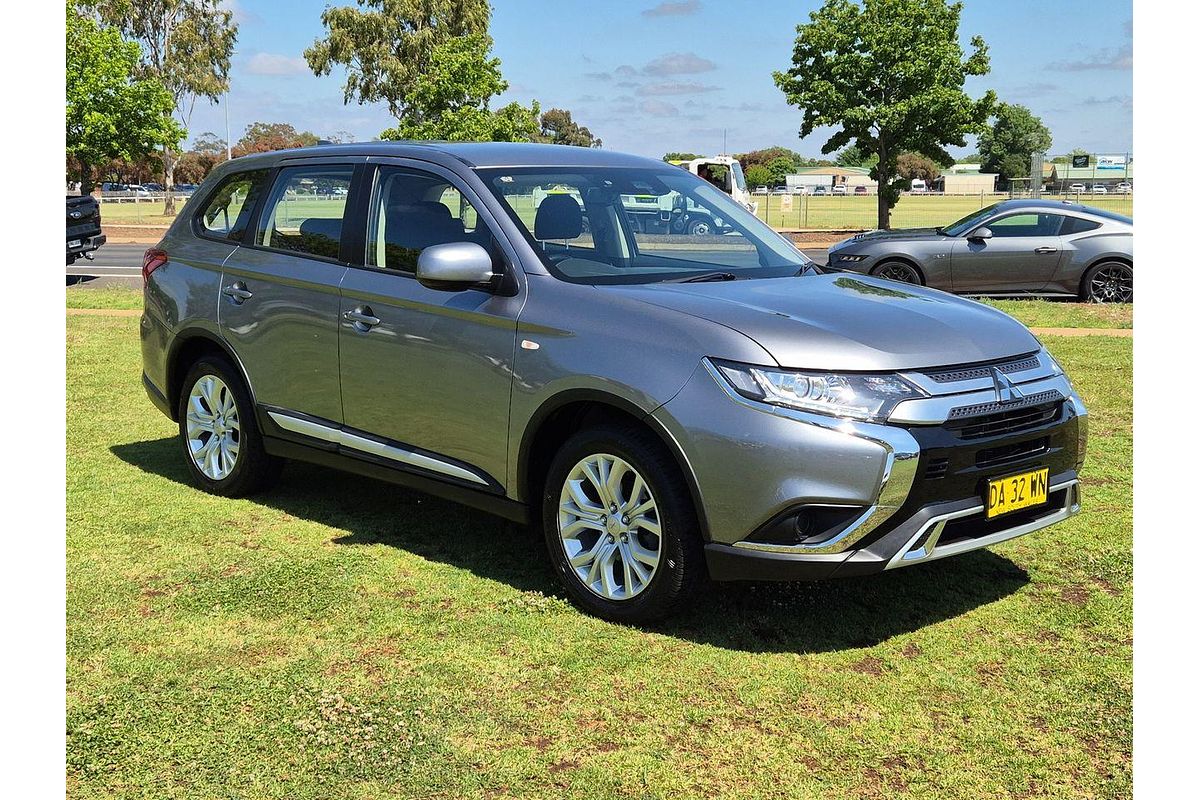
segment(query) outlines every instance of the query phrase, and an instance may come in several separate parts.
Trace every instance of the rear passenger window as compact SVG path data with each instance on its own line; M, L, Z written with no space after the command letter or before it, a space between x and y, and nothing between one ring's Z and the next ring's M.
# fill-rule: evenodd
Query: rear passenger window
M211 237L235 241L240 240L248 226L257 199L264 186L268 170L255 170L231 175L224 179L208 200L198 218L198 222L204 234Z
M491 251L491 234L479 220L476 210L459 190L442 177L405 168L381 167L371 203L371 217L368 230L368 265L385 269L414 273L420 252L428 246L457 242L474 242Z
M1065 221L1060 235L1069 235L1093 230L1100 227L1100 223L1094 221L1077 218L1067 217Z
M352 165L294 167L281 170L263 212L255 242L260 246L331 259L339 259L343 222L353 171Z

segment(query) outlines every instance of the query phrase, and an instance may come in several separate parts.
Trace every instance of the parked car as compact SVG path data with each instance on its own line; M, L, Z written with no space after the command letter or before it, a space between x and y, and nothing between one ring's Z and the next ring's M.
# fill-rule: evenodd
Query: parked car
M856 185L853 191L854 195L867 195L868 193L867 187L864 185Z
M823 185L819 185L814 188L812 193L814 196L825 195L829 194L829 188Z
M143 384L152 402L178 424L181 457L193 482L213 494L242 497L268 488L287 459L314 462L433 493L541 528L552 568L578 606L607 619L638 623L662 617L696 598L707 580L811 579L879 573L984 547L1060 522L1080 511L1079 471L1085 456L1087 410L1059 365L1024 326L997 310L926 288L818 268L791 243L711 184L668 163L601 150L536 144L371 142L252 155L219 165L144 261ZM730 231L704 241L630 230L622 212L623 196L676 194L724 219ZM290 188L315 177L349 190L350 202L281 209ZM395 506L397 541L404 547L404 505ZM545 194L534 214L529 197ZM468 540L488 533L474 524Z
M1086 185L1079 183L1071 184L1068 191L1071 193L1080 194L1086 192Z
M69 194L66 198L66 265L70 266L80 257L92 258L91 253L106 243L106 235L102 233L100 204L92 195L73 196Z
M1127 182L1120 182L1114 188L1114 193L1119 194L1131 194L1132 190L1132 185Z
M1091 188L1092 194L1108 194L1107 186L1100 184L1094 184Z
M759 186L754 189L752 193L754 195L768 195L769 191L768 187L764 186Z
M144 188L150 192L155 193L160 193L164 191L163 185L156 183L148 183L144 184Z
M1024 294L1077 297L1091 302L1133 302L1133 226L1130 217L1068 201L1010 200L988 206L946 227L871 232L857 235L829 249L829 266L959 293L979 295L1005 295Z
M844 184L840 184L832 187L832 195L847 195L847 188Z
M780 186L776 186L772 191L772 195L786 195L790 193L789 189L785 184Z

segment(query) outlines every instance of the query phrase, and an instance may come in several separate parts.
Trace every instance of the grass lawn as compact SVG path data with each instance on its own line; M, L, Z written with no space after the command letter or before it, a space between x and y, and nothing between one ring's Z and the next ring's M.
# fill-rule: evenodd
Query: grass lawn
M252 500L224 500L189 486L172 427L142 395L136 317L71 316L67 320L67 777L70 797L430 798L687 797L1128 797L1131 790L1131 344L1127 338L1049 339L1092 408L1091 452L1084 474L1085 513L1067 523L993 549L861 580L815 585L717 586L695 611L653 631L627 628L585 617L559 597L535 536L490 517L380 483L294 464L274 491Z
M1041 300L983 300L988 304L999 308L1029 326L1040 327L1124 328L1132 328L1133 305L1097 305ZM68 308L127 309L142 309L142 294L140 289L111 286L100 288L89 288L86 283L66 288L66 304Z

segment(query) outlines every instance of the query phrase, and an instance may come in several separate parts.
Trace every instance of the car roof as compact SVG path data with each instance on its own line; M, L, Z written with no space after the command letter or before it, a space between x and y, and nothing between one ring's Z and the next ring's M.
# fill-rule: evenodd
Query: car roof
M233 169L265 167L286 159L312 157L411 157L428 160L433 153L448 156L472 168L542 166L662 167L667 165L660 160L600 149L561 145L503 142L379 141L337 145L320 145L251 155L232 160Z
M995 214L1012 210L1029 209L1057 213L1067 213L1089 215L1099 217L1111 222L1123 222L1115 218L1110 212L1068 200L1059 200L1055 201L1040 199L1012 199L998 203Z

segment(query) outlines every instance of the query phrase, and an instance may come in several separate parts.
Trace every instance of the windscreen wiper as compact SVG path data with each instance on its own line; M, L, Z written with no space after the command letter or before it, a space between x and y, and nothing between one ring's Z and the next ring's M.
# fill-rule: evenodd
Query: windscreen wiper
M664 282L676 282L680 283L697 282L728 281L737 279L736 275L730 272L724 271L714 271L683 278L671 279Z

